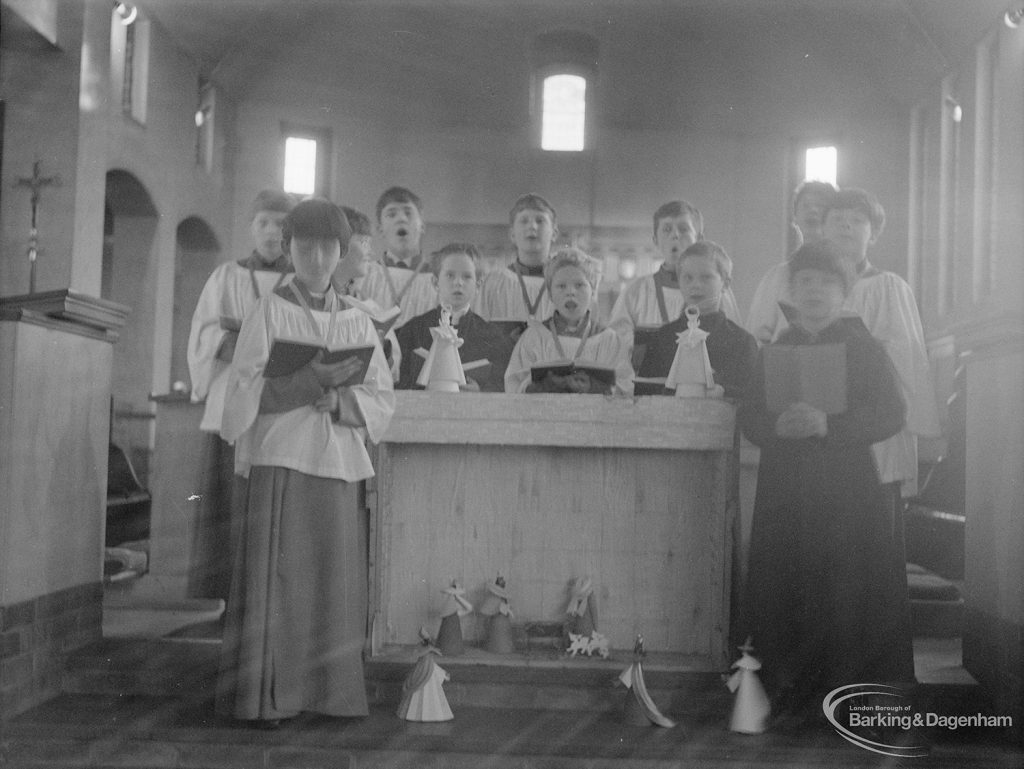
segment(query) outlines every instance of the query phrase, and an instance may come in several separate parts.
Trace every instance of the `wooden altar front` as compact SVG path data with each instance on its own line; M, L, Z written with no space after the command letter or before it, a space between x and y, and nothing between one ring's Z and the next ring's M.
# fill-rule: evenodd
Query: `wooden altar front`
M444 588L454 579L467 589L469 599L479 606L487 583L500 573L507 581L517 624L564 620L571 582L582 575L592 578L598 609L598 629L617 648L631 648L636 634L643 633L648 650L681 656L698 669L717 670L726 665L732 548L737 499L734 407L722 400L657 397L617 399L585 395L505 395L398 392L395 417L376 451L377 479L367 488L371 519L371 651L378 656L417 642L421 625L436 633ZM463 631L471 640L482 623L467 617Z

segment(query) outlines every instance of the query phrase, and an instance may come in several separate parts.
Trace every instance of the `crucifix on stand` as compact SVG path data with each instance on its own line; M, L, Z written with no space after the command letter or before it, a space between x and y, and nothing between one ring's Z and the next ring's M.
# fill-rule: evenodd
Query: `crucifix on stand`
M59 175L44 177L41 173L41 161L37 159L33 164L33 173L31 178L19 177L15 182L15 187L28 187L31 191L31 222L27 252L30 266L29 281L29 294L35 294L36 264L38 252L38 236L37 221L40 198L40 191L46 186L60 186L61 182Z

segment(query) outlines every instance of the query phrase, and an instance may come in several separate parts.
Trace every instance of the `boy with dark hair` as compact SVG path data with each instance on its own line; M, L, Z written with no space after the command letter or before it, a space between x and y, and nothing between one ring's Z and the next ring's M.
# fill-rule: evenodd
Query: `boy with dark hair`
M696 207L683 200L674 200L661 205L653 215L653 240L664 260L655 273L633 279L623 287L613 307L609 327L616 331L631 348L635 345L634 334L639 329L648 331L680 318L684 303L677 279L677 266L682 253L691 245L703 239L704 223L702 214ZM722 298L722 309L727 317L738 321L739 313L731 288L726 288Z
M940 432L935 394L920 316L911 288L899 275L873 267L868 260L868 251L876 242L884 227L885 217L884 210L874 195L858 188L848 188L835 193L825 211L823 232L826 239L836 247L858 277L846 299L844 310L847 314L859 316L873 337L880 341L894 364L907 406L906 425L899 433L873 447L879 475L892 495L893 515L898 516L901 510L900 497L917 494L917 438L937 436ZM900 521L895 520L893 524L903 530Z
M391 313L384 311L376 301L363 296L360 286L372 264L372 225L368 216L353 208L341 205L340 209L344 215L351 232L347 247L332 278L332 285L346 306L364 311L372 318L393 377L397 381L401 359L398 343L392 327L395 319Z
M451 322L464 342L458 351L463 364L487 360L486 365L465 372L467 383L464 389L491 392L502 392L504 388L504 375L513 346L500 327L483 319L471 309L480 281L480 256L476 247L468 243L450 243L431 256L432 280L438 294L439 306L410 320L397 331L402 363L400 377L397 385L398 389L423 389L416 383L425 360L415 350L429 351L432 341L430 329L438 326L442 305L451 310Z
M239 481L234 478L234 450L219 437L228 375L242 321L257 300L291 278L292 267L282 248L282 222L295 203L291 196L277 189L264 189L257 194L250 208L250 230L254 249L246 258L222 263L212 272L201 293L192 317L187 353L192 388L190 397L194 403L206 402L199 429L208 434L204 445L202 489L195 548L197 578L190 587L196 596L227 598L229 573L227 569L232 497L239 493Z
M722 297L731 282L732 262L726 251L716 243L702 239L684 250L678 262L678 280L684 301L684 308L693 307L699 311L699 327L709 334L706 343L715 383L727 398L740 399L746 395L756 361L757 341L740 326L727 318L721 310ZM681 316L651 334L642 359L636 362L638 378L664 379L670 371L678 346L678 335L688 328L686 316ZM651 384L637 381L635 394L670 394L661 383Z
M378 231L383 240L385 249L380 262L371 264L358 287L364 298L372 299L384 310L399 306L401 313L394 326L399 327L410 318L428 310L437 304L436 291L424 270L428 266L421 254L421 240L425 227L422 217L422 203L419 197L406 188L395 186L383 191L375 207Z
M782 305L789 306L788 290L789 284L788 259L773 266L762 278L755 292L747 318L747 328L760 343L769 343L787 324ZM807 180L798 185L793 193L791 226L795 228L799 236L797 245L817 242L823 238L822 230L827 207L837 191L834 185L823 181Z
M831 242L819 241L803 245L789 260L790 293L793 303L792 323L761 353L765 361L792 346L808 356L840 354L845 364L817 395L810 391L784 397L775 364L757 367L749 398L740 405L739 419L744 435L761 449L741 635L752 635L763 665L763 676L777 712L821 713L822 696L838 687L866 682L892 685L913 684L914 674L905 569L900 536L892 527L891 510L873 460L871 445L899 432L906 414L898 377L886 352L858 318L843 317L843 305L856 281L855 273ZM845 398L833 398L836 391L845 391Z
M366 444L381 441L395 407L391 377L372 322L362 311L344 308L330 281L352 235L344 215L335 204L319 198L300 202L284 222L284 239L296 271L293 282L261 297L243 323L229 379L222 434L236 443L236 470L249 478L244 510L235 533L231 599L227 603L215 705L218 714L272 725L307 711L337 717L365 716L368 712L362 657L366 626L368 565L367 552L368 522L361 505L365 495L363 480L375 475ZM283 338L333 350L346 347L371 348L368 363L357 354L330 363L321 353L289 373L271 370L272 343Z
M506 324L513 342L526 326L526 321L549 317L553 308L544 283L544 265L548 260L558 233L556 212L548 201L536 193L528 193L518 198L511 208L509 218L509 236L516 249L515 259L506 268L493 271L483 279L476 309L483 318Z

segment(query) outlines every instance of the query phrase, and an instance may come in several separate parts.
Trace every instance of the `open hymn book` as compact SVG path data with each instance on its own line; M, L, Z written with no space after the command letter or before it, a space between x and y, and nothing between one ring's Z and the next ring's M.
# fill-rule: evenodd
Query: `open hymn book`
M582 359L573 360L561 359L534 364L531 368L531 377L533 382L542 382L549 373L558 376L566 376L579 372L585 373L593 379L599 381L608 386L614 386L616 381L616 373L615 369L595 362Z
M315 341L280 338L275 338L272 344L267 363L262 376L269 378L291 374L311 362L318 352L323 352L321 362L325 364L339 363L353 356L359 359L360 367L339 386L350 386L363 383L376 345L362 343L351 345L325 346Z
M847 372L846 347L844 343L804 345L783 345L773 344L764 348L765 392L768 410L779 414L795 403L803 402L829 414L839 414L847 410Z

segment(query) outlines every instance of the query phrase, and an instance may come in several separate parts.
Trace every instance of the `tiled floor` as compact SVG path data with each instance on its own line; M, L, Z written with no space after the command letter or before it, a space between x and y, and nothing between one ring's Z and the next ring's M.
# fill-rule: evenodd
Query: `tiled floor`
M458 708L453 721L435 724L408 723L395 717L392 708L376 707L366 719L340 719L303 715L272 732L216 718L210 700L65 695L14 720L4 737L0 765L5 757L10 766L77 766L198 767L232 769L263 767L380 767L521 768L742 767L852 767L907 766L935 768L995 767L1021 769L1024 753L1001 744L996 735L933 733L914 735L929 746L929 755L902 763L846 743L825 721L783 725L763 735L751 736L728 732L725 712L701 708L697 702L674 729L626 726L616 713ZM37 743L45 737L45 750Z
M169 667L190 667L193 675L149 683L164 695L142 696L117 689L118 676L130 665L130 652L123 647L121 661L101 649L96 651L110 666L105 674L111 687L90 689L93 693L65 694L5 724L0 740L0 766L63 769L90 767L190 767L197 769L315 769L319 767L475 769L616 769L686 767L910 767L953 769L1024 767L1024 751L1008 742L1003 731L994 729L922 730L911 735L929 750L924 758L896 759L874 753L847 742L819 714L808 721L781 720L766 734L751 736L732 733L727 727L732 697L716 684L673 698L670 715L679 721L674 729L625 725L617 709L515 708L480 707L480 698L460 697L453 682L450 695L455 720L438 724L409 723L396 718L393 704L372 706L369 718L337 719L305 714L271 732L215 716L209 677L217 656L211 642L190 647L190 634L215 636L216 623L203 616L187 630L174 629L181 643L164 644ZM957 639L920 639L914 644L918 677L934 691L978 692L959 664L960 648ZM135 625L120 627L133 636L167 636L167 618L152 613L135 616ZM941 700L944 713L959 714L957 698ZM587 678L582 675L565 680L569 689ZM103 648L116 649L119 639L108 639ZM617 690L603 697L621 697Z

